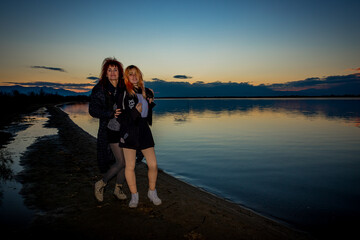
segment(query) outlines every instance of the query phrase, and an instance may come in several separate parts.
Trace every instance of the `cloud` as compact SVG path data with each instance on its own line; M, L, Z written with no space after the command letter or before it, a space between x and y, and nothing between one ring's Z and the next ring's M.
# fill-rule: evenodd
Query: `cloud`
M202 81L191 83L187 81L173 81L169 82L158 78L154 78L150 81L145 81L145 86L154 90L156 97L254 97L285 96L295 95L298 96L315 96L346 95L360 95L360 75L357 73L343 76L330 76L322 78L314 77L302 80L268 85L263 84L255 86L247 82L237 83L239 82L221 82L219 81L207 83ZM71 90L77 92L88 92L97 83L69 83L47 82L4 82L7 84L18 85L25 87L50 87L56 89L60 89ZM89 76L88 80L93 80L97 77Z
M190 83L185 81L181 82L182 81L170 82L166 81L157 79L152 79L156 81L146 81L145 86L153 89L157 97L216 97L223 96L221 97L242 96L274 96L276 92L264 86L254 86L248 83L242 83L230 82L226 83L222 82L215 82L207 83L199 81L194 83Z
M5 82L8 84L18 85L24 87L49 87L57 89L62 89L80 91L89 91L94 85L94 83L65 83L47 82L43 82L37 81L39 82Z
M152 78L153 81L158 81L159 82L163 81L164 83L165 80L157 78Z
M356 68L347 69L350 71L360 72L360 67Z
M300 91L310 89L328 89L338 87L344 85L355 85L360 84L360 78L359 74L349 74L351 75L337 76L330 76L322 78L315 77L311 78L308 78L304 80L294 81L285 83L268 85L269 88L278 91Z
M192 77L191 76L181 75L177 75L173 76L173 78L182 79L191 79Z
M50 67L44 66L30 66L30 68L39 69L43 69L55 71L66 72L63 68Z
M99 79L100 81L100 78L93 76L89 76L91 77L87 77L86 79L93 80L93 84L94 82L95 84L98 83Z
M157 78L153 78L152 81L147 81L146 86L154 90L157 97L236 97L258 97L281 96L290 96L294 95L299 96L310 96L351 95L360 95L360 74L349 74L351 75L339 76L330 76L322 78L314 77L302 80L268 85L263 84L255 86L247 82L221 82L219 81L207 83L202 81L199 81L192 83L185 81L168 82Z
M87 77L86 79L93 80L99 80L99 78L94 76L89 76L91 77Z

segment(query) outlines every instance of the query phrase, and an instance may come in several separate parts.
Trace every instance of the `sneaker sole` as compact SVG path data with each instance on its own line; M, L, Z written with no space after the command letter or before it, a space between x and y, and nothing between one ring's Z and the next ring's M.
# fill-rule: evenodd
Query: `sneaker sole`
M98 201L96 202L100 202L100 203L104 201L99 199L95 196L93 197Z
M114 198L120 200L126 200L127 199L126 195L124 198L120 198L118 197L114 194L113 193Z
M161 202L157 204L153 202L153 201L149 199L151 203L152 203L157 206L161 205L163 203Z
M95 193L94 195L94 198L99 202L103 202L103 198L102 200L97 197Z

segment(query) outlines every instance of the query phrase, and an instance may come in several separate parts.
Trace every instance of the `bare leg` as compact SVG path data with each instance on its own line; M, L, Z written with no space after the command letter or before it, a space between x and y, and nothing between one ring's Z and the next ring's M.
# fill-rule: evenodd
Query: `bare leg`
M130 192L134 194L137 193L136 179L135 172L136 154L136 150L125 148L123 148L125 159L126 164L125 165L125 176Z
M141 151L144 155L145 156L148 167L148 171L149 189L151 190L155 190L156 186L157 175L158 173L157 161L155 153L154 147L150 147L152 148L148 148Z

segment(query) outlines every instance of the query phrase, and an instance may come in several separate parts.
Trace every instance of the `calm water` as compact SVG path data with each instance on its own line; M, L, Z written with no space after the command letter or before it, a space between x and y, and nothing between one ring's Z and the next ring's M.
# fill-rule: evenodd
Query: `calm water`
M266 216L277 219L307 230L317 229L316 231L352 221L360 216L360 99L353 99L158 99L155 109L152 129L155 141L159 167L170 174L191 184L254 210ZM78 125L96 137L98 121L88 115L88 104L65 105L63 108Z
M26 152L27 148L33 144L37 139L45 136L57 134L57 129L44 127L48 119L48 115L45 108L42 108L37 111L23 116L21 122L12 124L3 130L14 134L14 139L0 150L0 158L2 170L9 174L0 175L0 229L5 229L8 231L16 231L26 227L36 213L36 212L26 207L20 192L22 188L22 184L15 179L15 176L23 170L23 167L20 163L22 155Z

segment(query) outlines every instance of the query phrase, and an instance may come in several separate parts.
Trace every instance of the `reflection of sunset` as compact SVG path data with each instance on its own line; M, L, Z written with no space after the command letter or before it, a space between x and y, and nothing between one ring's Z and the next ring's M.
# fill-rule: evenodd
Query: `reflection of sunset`
M66 90L72 91L78 93L85 93L91 90L93 88L91 87L87 87L87 88L85 87L81 89L67 88L63 88Z
M158 100L157 105L154 109L154 122L152 127L157 129L160 132L173 131L172 126L180 124L187 127L182 131L188 131L192 134L203 129L211 129L211 132L215 132L220 129L231 135L235 132L240 131L246 131L252 128L254 131L267 132L271 129L278 132L283 127L292 125L297 127L289 130L291 132L297 131L302 135L302 128L315 127L320 129L331 128L333 129L341 126L335 123L340 122L347 125L350 121L354 127L360 127L360 119L356 114L352 116L345 113L333 114L337 112L326 104L326 100L291 100L263 101L266 105L263 106L255 100L251 100L252 105L245 101L238 100L238 102L246 104L245 107L241 105L230 110L225 109L220 109L216 107L212 110L209 103L207 108L202 101L196 100L192 101L199 103L199 107L185 103L189 100L178 101L170 100ZM66 105L66 112L73 114L77 121L96 121L98 120L89 116L88 109L88 103L82 104L72 104ZM163 106L176 106L177 111L164 111ZM229 103L222 100L217 100L223 106ZM350 101L346 101L344 106L349 107ZM348 112L354 112L354 110L349 108ZM96 128L99 126L94 126L91 128ZM342 102L338 99L337 103ZM346 107L342 107L338 109L343 109ZM331 114L327 113L328 110ZM165 104L170 103L170 105Z
M60 108L65 109L65 112L69 114L72 120L79 126L94 137L97 137L97 135L99 120L90 116L88 112L88 103L80 103L76 104L70 104L64 105Z
M360 127L360 118L358 117L357 117L354 122L355 122L355 127Z
M66 106L65 104L66 110L66 112L71 113L76 113L80 114L84 113L88 114L88 104L67 104Z
M315 100L265 99L240 100L232 99L204 100L192 99L162 100L158 99L153 115L153 122L151 129L153 134L159 167L174 176L213 193L247 205L263 212L270 210L272 216L286 212L284 216L291 218L306 214L311 210L316 214L318 209L299 209L299 206L320 206L322 210L326 208L333 214L334 206L327 201L330 193L338 196L342 203L340 211L344 211L344 205L352 212L358 205L356 200L352 206L347 200L359 195L359 190L351 189L352 196L343 190L359 179L360 130L359 104L359 100ZM67 105L63 107L74 122L96 138L98 127L98 119L90 117L87 103L73 105ZM263 204L263 199L267 199L267 203L272 208L258 209ZM336 184L326 179L336 179ZM304 195L308 203L303 204ZM240 193L233 189L243 189Z

